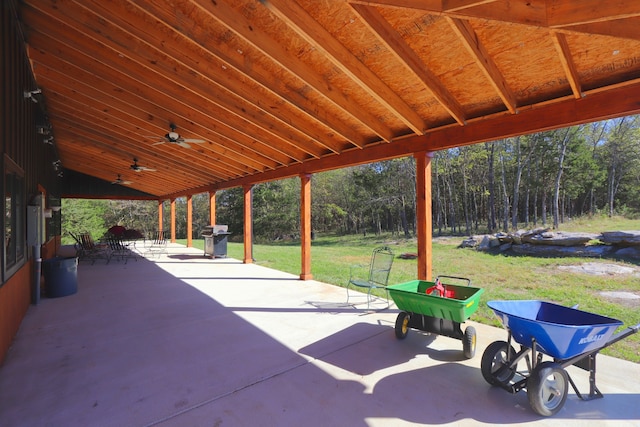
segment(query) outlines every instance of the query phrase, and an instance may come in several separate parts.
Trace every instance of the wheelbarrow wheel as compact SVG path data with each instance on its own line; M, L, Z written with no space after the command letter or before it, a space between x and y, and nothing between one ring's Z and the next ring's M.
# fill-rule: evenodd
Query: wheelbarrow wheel
M403 311L398 314L395 325L395 332L396 338L400 339L404 339L407 335L409 330L409 326L410 317L409 313Z
M474 357L476 349L476 331L473 326L469 326L464 330L463 345L463 353L465 358L470 359Z
M548 361L538 364L533 370L527 381L527 391L529 402L533 410L540 415L545 416L551 416L557 413L562 407L566 400L568 392L568 376L566 372L558 363Z
M516 373L516 367L508 367L509 364L508 355L515 355L516 353L513 347L504 341L495 341L487 347L483 354L481 362L481 372L485 380L491 385L496 386L509 383Z

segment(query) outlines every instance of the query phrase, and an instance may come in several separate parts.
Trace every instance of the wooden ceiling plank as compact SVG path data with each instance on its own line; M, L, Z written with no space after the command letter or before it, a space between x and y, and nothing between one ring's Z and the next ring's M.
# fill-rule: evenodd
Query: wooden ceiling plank
M500 97L510 113L515 114L516 112L517 102L515 96L509 88L503 76L489 54L486 50L468 21L447 17L445 17L451 27L458 35L462 43L469 52L476 63L485 75Z
M426 127L423 119L398 95L394 92L375 74L316 21L301 7L297 3L284 0L263 0L262 4L266 7L308 43L321 52L339 69L377 101L384 106L417 134L423 134Z
M224 105L227 101L216 92L210 92L210 82L202 81L201 75L178 64L170 57L144 43L140 40L119 30L104 19L96 19L92 12L84 8L73 8L74 3L69 0L59 0L59 4L66 1L64 9L58 4L56 8L51 8L50 16L56 17L60 10L64 10L63 18L74 20L74 29L85 28L84 39L90 38L96 42L113 50L113 54L109 55L104 49L90 52L96 59L111 60L106 65L119 69L153 89L176 94L172 103L179 103L208 112L215 117L222 117L224 122L240 132L251 132L252 136L267 141L270 146L297 161L303 161L309 156L318 157L324 154L324 150L318 150L308 144L301 143L293 134L298 132L291 127L285 130L272 124L263 123L259 113L246 105L240 106ZM84 27L87 20L92 26ZM189 85L183 84L187 76ZM101 34L109 34L109 37L102 37ZM155 80L150 78L155 75Z
M572 89L575 99L581 98L583 95L578 73L574 63L568 43L564 34L551 30L552 38L558 52L559 58L565 71L567 79Z
M313 68L291 55L284 49L269 34L257 27L253 26L241 15L236 12L223 1L194 0L195 3L212 17L276 63L285 68L287 72L304 82L344 112L352 116L382 139L389 142L394 136L391 130L362 106L356 104L322 78Z
M120 159L124 163L131 164L134 158L145 159L155 167L162 169L184 173L200 181L219 181L227 179L235 174L225 173L224 165L217 162L206 163L193 161L189 158L166 155L160 155L146 147L134 147L120 142L124 136L113 132L114 128L107 127L100 121L87 122L74 116L76 110L70 109L67 111L62 109L56 116L56 128L61 124L69 135L74 137L69 145L73 149L79 145L88 146L94 145L98 148L109 151Z
M128 158L139 156L139 152L144 152L154 157L161 158L166 155L166 151L161 151L148 144L131 144L127 141L136 133L139 132L139 126L145 123L128 113L124 105L121 110L111 108L109 114L109 122L103 121L104 111L94 107L97 103L94 98L87 98L91 95L90 91L77 92L73 87L57 85L63 79L56 79L56 72L48 72L41 74L43 82L47 82L47 87L55 89L55 95L51 97L51 106L55 108L57 114L66 115L80 125L85 125L88 131L92 128L97 136L103 135L111 137L115 145L121 144L125 147L130 147ZM252 173L263 169L249 168L243 165L241 160L217 155L204 157L201 153L194 150L187 150L179 149L180 158L201 167L205 167L208 163L219 164L224 161L225 167L220 169L226 170L226 178L231 170L237 173Z
M377 37L380 42L384 44L409 71L414 73L424 84L442 106L460 125L464 125L466 119L465 114L461 106L442 84L417 54L407 44L397 31L386 21L382 15L373 8L361 5L351 4L352 8L363 18L363 20Z
M175 27L169 23L170 17L163 13L165 9L146 3L138 6L141 11L153 17L178 37L182 38L194 47L203 51L202 56L205 60L195 61L188 55L184 54L183 49L172 49L173 43L163 45L174 58L180 57L182 62L189 63L191 67L214 81L218 84L227 88L266 113L276 116L279 120L287 122L289 110L296 109L306 114L309 119L318 123L357 146L363 146L365 142L360 134L354 131L352 127L329 112L318 114L317 106L308 99L295 91L285 91L277 88L281 83L272 75L264 73L252 66L251 61L244 61L242 56L226 54L224 47L221 43L214 43L211 37L200 37L188 28L184 28L180 33ZM275 100L266 101L261 97L255 100L256 94L251 87L230 77L231 73L223 72L211 72L217 68L211 67L207 55L216 59L235 72L244 76L272 94ZM163 40L157 28L145 28L144 31L137 26L133 26L134 31L138 29L143 34L152 34L155 42L162 44ZM333 152L338 152L343 149L333 144L326 144ZM316 130L311 128L305 132L313 138ZM284 104L287 108L279 107L275 110L272 106L280 103ZM304 130L304 124L296 126ZM114 6L110 4L106 7L110 9ZM126 23L130 21L123 19ZM103 3L94 1L93 3Z
M337 153L343 149L340 143L326 133L319 132L316 126L312 127L308 122L298 121L294 127L283 109L268 108L267 103L253 101L256 94L248 85L233 78L227 78L230 73L211 72L213 68L203 55L205 51L165 22L163 17L154 16L155 20L162 23L189 46L175 44L166 40L158 27L141 27L125 9L118 7L119 3L113 1L107 4L101 1L83 2L83 6L88 8L100 18L97 22L108 22L120 30L135 38L148 47L148 50L134 49L153 58L152 50L166 55L185 69L206 80L201 87L194 87L195 91L204 94L210 100L234 114L250 117L253 123L265 129L271 129L280 133L280 137L285 138L281 129L287 129L294 139L308 140L301 146L316 145ZM310 155L319 157L322 153L312 150L307 150ZM114 31L108 31L110 38L114 38ZM193 53L189 48L197 48L199 52ZM173 67L172 63L166 63L165 67ZM266 119L277 123L266 123ZM148 7L144 11L149 14Z
M104 47L99 44L88 44L88 38L82 37L78 40L71 40L57 29L65 24L58 22L51 26L43 36L39 44L44 46L51 45L50 51L55 52L58 48L57 43L61 44L80 57L86 58L79 68L96 70L95 74L99 73L103 75L108 74L107 81L119 81L120 93L134 94L139 97L136 101L139 105L142 99L150 103L151 98L155 100L155 105L164 112L157 114L158 117L167 117L171 112L164 107L178 102L167 95L166 91L157 90L158 81L154 87L149 86L150 73L124 74L119 70L126 70L137 67L125 58L116 55L120 63L113 66L100 61L100 57L90 57L85 53L91 53ZM218 118L210 116L210 112L204 107L197 110L190 108L184 110L192 116L185 116L186 121L199 122L192 115L198 113L200 122L207 122L209 128L222 133L229 139L235 141L243 141L243 146L257 148L262 155L281 164L288 164L288 155L274 148L272 143L263 143L258 139L260 131L249 134L246 129L240 134ZM45 17L40 22L31 15L30 20L37 23L36 27L38 30L32 32L36 35L51 21ZM25 10L25 15L29 15L29 10ZM166 99L158 101L158 97ZM169 89L168 85L162 89ZM251 130L252 126L246 125ZM66 52L66 56L72 55Z
M167 99L156 105L161 108L171 104L173 110L179 103L184 106L183 111L193 114L197 113L208 116L207 123L215 122L223 126L232 128L235 132L243 133L251 139L253 145L261 144L261 152L282 164L289 164L291 160L300 161L305 160L305 152L298 147L269 134L263 129L258 127L243 117L236 116L232 118L218 110L216 105L200 96L188 97L180 91L176 81L168 81L167 76L162 75L122 54L115 52L109 57L105 58L103 50L108 49L101 42L84 35L77 34L75 30L60 22L56 22L43 16L39 23L31 16L32 21L37 22L36 31L46 31L46 36L51 38L51 44L60 43L83 57L90 58L91 62L81 67L92 70L97 74L111 73L108 80L124 76L131 82L123 93L134 93L143 98L149 99L155 94ZM287 153L282 146L283 142L291 149ZM185 116L186 120L193 121L191 117ZM214 116L212 112L218 111L218 115ZM176 96L169 96L170 93L176 93ZM70 33L76 35L72 39Z
M53 58L52 54L43 53L32 49L31 56L32 60L39 65L39 73L45 72L49 66L38 61L47 59L48 64L57 64L62 76L59 81L67 80L83 87L83 89L74 88L80 96L87 91L98 91L100 87L108 89L100 94L87 99L85 109L94 110L92 114L104 114L104 108L109 108L116 111L122 111L126 116L122 117L121 123L135 123L142 129L148 126L149 113L155 116L166 116L169 112L150 105L141 110L139 106L144 106L148 99L142 99L137 103L125 102L111 94L123 92L122 88L114 85L116 79L104 80L81 69ZM262 157L256 152L249 153L243 145L230 149L222 145L214 150L208 150L208 144L205 152L201 147L196 148L198 152L203 153L215 160L222 160L230 157L233 159L237 157L238 164L253 167L254 172L262 170L266 167L275 168L275 163L269 163L265 157L261 162ZM145 137L141 134L138 141L142 141ZM230 142L225 145L238 145L234 142ZM97 105L103 109L96 109L93 105ZM243 169L244 174L252 171ZM194 149L184 154L188 156ZM88 85L84 82L92 82L92 85ZM118 114L112 110L109 114Z
M566 27L620 19L640 16L640 2L636 1L615 1L611 0L607 1L597 0L547 0L547 10L548 24L550 28Z
M108 181L114 180L119 173L124 178L134 181L130 188L154 194L161 194L169 189L179 189L191 186L196 186L200 183L189 178L188 174L168 174L158 170L154 171L135 172L128 167L132 162L130 160L127 165L120 170L118 165L106 168L105 155L97 146L91 145L84 151L75 151L67 154L73 164L73 167L69 167L63 164L66 169L73 170ZM138 164L147 167L151 166L143 159L139 159Z

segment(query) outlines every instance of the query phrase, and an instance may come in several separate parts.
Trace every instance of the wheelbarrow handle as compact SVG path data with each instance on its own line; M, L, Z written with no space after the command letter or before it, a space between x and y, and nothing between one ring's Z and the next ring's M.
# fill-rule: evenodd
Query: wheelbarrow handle
M617 342L633 334L638 332L640 329L640 322L634 326L630 326L611 336L609 340L605 344L602 348L608 347L612 344Z
M467 283L467 287L471 285L471 280L468 278L464 277L452 276L444 275L440 275L436 277L436 282L442 279L442 278L455 279L468 282Z

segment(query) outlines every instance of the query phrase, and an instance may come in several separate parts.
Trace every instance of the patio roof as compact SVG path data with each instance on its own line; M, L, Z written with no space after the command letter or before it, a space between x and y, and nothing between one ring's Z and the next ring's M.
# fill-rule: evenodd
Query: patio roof
M480 359L487 344L507 338L504 330L470 322L478 331L478 348L475 358L463 361L461 341L412 331L403 342L394 337L395 309L367 313L364 296L356 307L345 305L346 289L314 281L300 282L296 276L230 259L205 259L199 250L172 244L166 256L123 263L98 261L93 265L81 263L78 269L78 293L60 298L44 299L30 308L0 371L0 419L5 427L30 425L175 426L234 425L323 426L487 425L508 424L563 427L595 422L600 426L634 424L640 417L638 406L640 365L598 355L597 384L605 398L583 403L571 392L562 410L553 418L540 418L531 411L524 391L514 395L488 385L481 376ZM571 366L571 375L583 391L588 389L588 374Z
M640 112L640 5L636 2L603 2L599 0L393 0L382 1L190 0L179 1L121 0L106 2L95 0L21 0L19 13L36 81L31 96L47 109L43 127L50 131L64 169L93 177L106 183L128 181L134 197L168 198L330 169ZM103 198L117 192L114 185L98 189ZM201 142L188 142L190 149L174 142L176 136ZM78 196L82 190L75 189L61 196ZM131 169L132 164L155 170Z

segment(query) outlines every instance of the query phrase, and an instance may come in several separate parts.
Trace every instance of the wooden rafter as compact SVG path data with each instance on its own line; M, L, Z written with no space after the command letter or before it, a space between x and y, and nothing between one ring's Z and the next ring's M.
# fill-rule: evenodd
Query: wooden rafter
M426 65L382 16L373 8L366 6L355 4L351 4L353 8L363 19L377 36L398 59L402 65L403 64L421 80L439 102L459 124L464 125L466 119L464 111L457 101L447 90L433 73L429 69Z
M351 114L372 130L376 132L378 136L384 140L391 140L393 135L390 129L382 124L378 119L364 110L359 108L343 94L335 90L310 67L288 53L277 41L272 39L270 35L253 26L246 19L223 2L212 2L205 0L194 0L199 7L246 41L285 68L291 73L314 89L344 111Z
M480 141L492 137L573 123L580 112L565 102L572 100L588 110L595 107L580 96L600 99L605 108L587 117L612 117L635 108L620 109L609 103L608 93L623 105L634 92L617 90L635 86L640 73L640 3L585 0L379 0L364 1L144 0L15 0L30 60L57 152L65 169L111 183L118 174L127 175L134 156L158 172L126 176L139 195L184 195L346 166ZM173 124L183 138L204 140L188 148L164 140Z
M500 97L508 110L513 114L516 112L517 102L515 96L510 89L501 73L489 54L486 50L468 21L446 17L451 27L459 36L461 41L467 49L473 59L485 75Z
M582 89L580 83L579 78L565 35L555 31L551 31L554 43L558 51L558 54L573 92L575 98L579 98L582 97Z
M324 53L329 60L364 89L376 100L385 106L417 134L422 134L425 128L425 124L422 118L402 99L394 92L377 76L360 61L327 31L323 28L301 8L294 3L283 0L264 0L263 4L297 33L316 48Z

